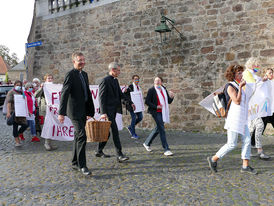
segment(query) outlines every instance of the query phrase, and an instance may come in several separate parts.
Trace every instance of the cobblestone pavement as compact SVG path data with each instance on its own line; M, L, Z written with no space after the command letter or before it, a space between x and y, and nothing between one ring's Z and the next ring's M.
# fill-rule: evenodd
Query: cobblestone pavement
M43 143L31 143L29 130L25 135L26 139L22 148L15 149L11 127L6 126L2 113L0 113L0 201L0 205L125 205L248 205L274 205L273 170L274 158L268 161L263 161L256 158L251 159L251 165L258 170L259 174L254 176L240 173L241 162L240 157L240 146L219 162L217 174L211 174L207 164L206 157L215 153L226 141L225 135L212 134L189 133L178 131L167 131L168 144L175 156L165 157L158 137L152 146L153 152L149 153L145 150L142 144L149 131L137 130L141 140L132 140L126 130L121 132L121 139L124 153L131 158L127 163L117 163L112 139L105 149L105 153L112 154L112 158L94 158L95 143L87 143L87 165L92 170L93 176L85 177L78 172L72 170L70 166L72 142L53 142L59 146L58 150L49 152L44 150ZM265 153L274 157L274 137L270 136L263 136Z

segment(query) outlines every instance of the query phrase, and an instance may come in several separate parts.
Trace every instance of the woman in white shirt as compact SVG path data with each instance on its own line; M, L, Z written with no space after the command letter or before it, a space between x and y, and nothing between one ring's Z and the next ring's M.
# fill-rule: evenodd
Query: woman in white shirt
M251 145L258 149L257 150L257 154L251 155L252 156L257 156L261 159L266 160L270 159L270 156L266 155L263 151L261 138L264 130L264 123L261 117L249 121L248 125L251 137ZM245 65L246 69L243 73L243 77L246 82L249 83L255 82L256 84L260 82L265 81L268 79L264 77L263 79L257 75L257 74L260 69L260 64L261 64L259 59L254 57L250 57L252 58L249 58Z
M253 168L249 166L249 162L251 150L251 140L249 131L248 126L248 105L249 99L252 94L251 88L242 80L244 67L237 65L232 65L227 68L225 75L226 79L230 82L226 85L225 94L226 92L227 101L230 97L232 100L231 105L227 116L224 128L227 130L227 143L212 157L207 158L210 168L213 172L217 172L217 161L223 157L229 152L236 148L237 144L238 136L241 136L242 142L242 148L241 157L243 161L241 171L243 173L258 174ZM244 85L246 87L243 89Z

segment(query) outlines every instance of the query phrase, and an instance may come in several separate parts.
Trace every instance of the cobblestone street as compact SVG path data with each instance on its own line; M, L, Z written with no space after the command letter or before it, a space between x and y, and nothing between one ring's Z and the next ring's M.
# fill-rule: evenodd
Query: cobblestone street
M150 131L137 130L142 139L133 141L126 130L120 133L124 153L131 158L127 163L118 163L115 156L115 152L112 140L110 140L104 152L113 156L109 158L95 158L94 153L97 144L88 142L86 151L87 157L87 166L91 169L93 176L85 177L70 168L72 142L54 142L59 148L54 151L47 152L43 146L44 139L39 143L30 143L30 132L26 130L24 146L15 149L12 134L12 127L6 126L1 110L0 163L0 205L114 205L238 205L274 205L274 192L273 184L274 158L267 161L263 161L257 158L251 158L251 165L260 173L254 176L240 173L241 164L240 155L240 146L218 163L218 173L213 175L208 168L206 157L215 153L226 141L225 135L212 134L189 133L178 131L167 131L168 144L175 156L168 157L164 156L159 138L157 138L152 146L153 153L147 152L142 144ZM273 157L274 136L263 136L265 153Z

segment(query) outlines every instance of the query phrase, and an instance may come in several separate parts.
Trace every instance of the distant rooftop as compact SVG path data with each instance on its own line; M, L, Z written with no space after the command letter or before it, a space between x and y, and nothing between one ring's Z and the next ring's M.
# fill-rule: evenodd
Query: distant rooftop
M25 71L26 70L24 64L24 60L23 60L20 62L15 66L8 71Z
M0 75L2 75L6 74L7 70L8 72L9 67L5 62L3 58L2 57L1 55L0 58Z

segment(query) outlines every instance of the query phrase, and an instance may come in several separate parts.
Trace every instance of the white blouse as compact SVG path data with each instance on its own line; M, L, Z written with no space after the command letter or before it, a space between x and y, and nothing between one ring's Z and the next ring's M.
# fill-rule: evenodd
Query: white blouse
M245 89L242 88L241 92L242 92L241 100L240 105L235 104L232 100L228 113L225 123L224 129L239 133L243 135L245 135L245 126L248 125L248 106L249 100L252 94L252 90L246 83ZM237 88L239 89L239 86L234 82L229 82L232 84Z

